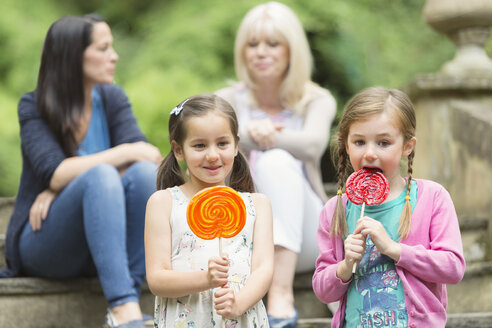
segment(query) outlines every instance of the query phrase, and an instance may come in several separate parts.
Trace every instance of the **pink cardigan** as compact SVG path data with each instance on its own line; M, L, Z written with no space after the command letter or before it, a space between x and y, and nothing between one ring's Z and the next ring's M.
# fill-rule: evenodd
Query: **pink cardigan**
M404 289L408 318L408 327L445 327L446 319L447 296L445 284L457 284L463 278L465 267L461 238L457 216L449 193L440 184L427 180L416 179L418 188L417 204L412 215L411 230L408 236L401 240L402 249L400 259L395 265ZM336 202L336 197L332 197L321 211L317 240L320 252L316 265L316 269L312 280L314 292L322 302L327 303L341 300L340 307L333 317L332 326L338 328L343 324L346 302L346 294L350 281L344 282L336 276L337 263L344 259L344 252L343 239L339 237L330 237L329 233ZM347 198L344 193L343 200L346 206Z

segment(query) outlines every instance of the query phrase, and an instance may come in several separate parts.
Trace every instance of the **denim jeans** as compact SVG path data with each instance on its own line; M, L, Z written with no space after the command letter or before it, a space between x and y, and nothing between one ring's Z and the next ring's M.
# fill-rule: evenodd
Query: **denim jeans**
M98 276L105 296L111 308L132 301L138 302L141 285L145 277L144 236L145 212L147 200L155 190L157 166L150 162L136 162L121 176L115 167L107 164L99 165L88 170L69 183L54 200L50 207L47 218L42 223L41 231L33 231L28 221L20 236L20 255L23 270L27 275L50 278L65 278L83 276Z

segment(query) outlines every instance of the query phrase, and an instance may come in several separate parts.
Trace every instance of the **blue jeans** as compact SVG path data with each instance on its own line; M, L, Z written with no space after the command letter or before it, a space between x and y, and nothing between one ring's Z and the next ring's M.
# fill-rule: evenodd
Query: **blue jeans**
M23 270L27 275L50 278L65 278L83 276L98 276L105 296L111 308L132 301L138 302L141 285L145 277L144 233L146 201L155 190L155 184L157 168L156 164L149 162L135 162L121 177L115 167L105 164L94 167L79 176L68 184L55 199L51 205L47 218L42 224L41 230L34 232L27 221L20 238L20 255Z

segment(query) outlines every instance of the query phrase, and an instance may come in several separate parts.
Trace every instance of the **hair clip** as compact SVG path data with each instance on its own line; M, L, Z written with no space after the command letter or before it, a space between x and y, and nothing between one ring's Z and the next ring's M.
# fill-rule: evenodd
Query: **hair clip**
M170 113L170 115L175 114L176 116L179 115L182 110L184 105L189 99L190 98L188 98L177 106L173 108L173 109Z
M410 196L406 195L405 198L406 202L408 200L409 202L411 198L410 197Z
M342 189L338 189L337 191L337 195L342 195Z

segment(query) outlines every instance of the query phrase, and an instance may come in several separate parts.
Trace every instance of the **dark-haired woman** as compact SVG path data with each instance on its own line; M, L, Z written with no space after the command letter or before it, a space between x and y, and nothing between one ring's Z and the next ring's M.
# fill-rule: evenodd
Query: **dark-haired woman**
M155 191L156 164L162 159L159 150L148 143L139 128L125 93L112 82L118 56L113 47L113 40L110 28L98 15L80 17L63 17L52 24L45 39L36 90L26 94L20 100L18 110L23 161L22 176L15 206L7 232L6 257L9 268L0 273L4 276L16 276L23 275L52 278L62 278L97 275L109 305L106 323L108 327L144 327L139 302L139 289L145 277L144 246L143 240L146 199Z

